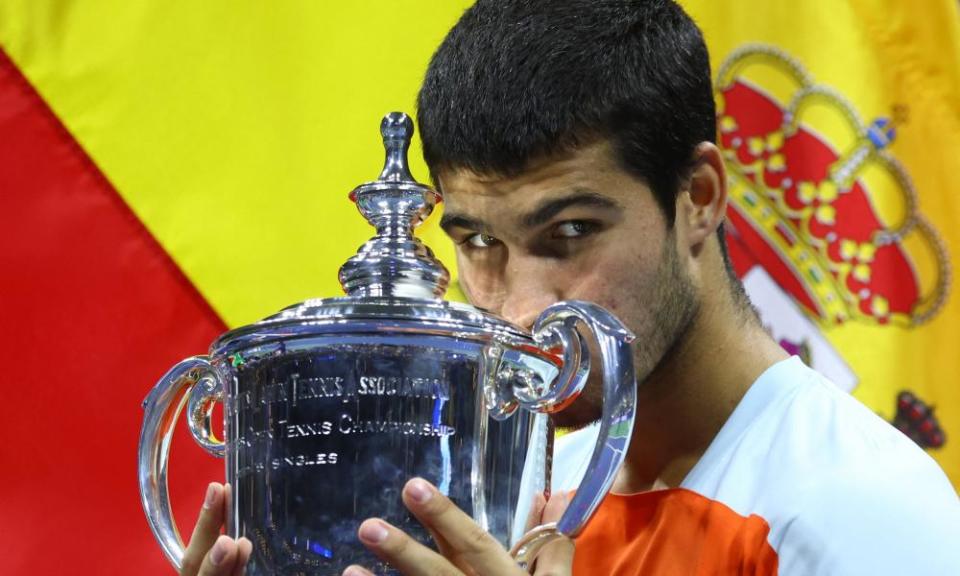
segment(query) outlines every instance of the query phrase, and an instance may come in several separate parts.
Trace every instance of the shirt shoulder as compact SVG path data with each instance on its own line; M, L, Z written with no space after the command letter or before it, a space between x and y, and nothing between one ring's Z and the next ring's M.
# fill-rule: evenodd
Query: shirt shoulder
M773 576L777 574L777 555L767 541L768 524L756 515L744 517L722 504L685 489L674 488L629 495L611 495L605 500L588 526L577 539L573 570L574 575L656 576L706 574L735 574L743 576Z
M740 512L758 514L770 523L769 539L780 559L781 574L849 574L960 573L960 556L951 542L960 541L960 502L940 466L909 439L855 399L796 359L758 380L738 408L684 484L688 487L724 502Z

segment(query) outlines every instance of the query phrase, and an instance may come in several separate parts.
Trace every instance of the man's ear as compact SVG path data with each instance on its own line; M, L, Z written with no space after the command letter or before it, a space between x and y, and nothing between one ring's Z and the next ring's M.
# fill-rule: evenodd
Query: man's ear
M703 142L696 147L694 153L695 165L690 177L688 189L677 196L676 217L681 225L678 229L683 231L688 249L695 254L699 252L704 242L714 234L725 218L728 196L726 171L720 150L711 142Z

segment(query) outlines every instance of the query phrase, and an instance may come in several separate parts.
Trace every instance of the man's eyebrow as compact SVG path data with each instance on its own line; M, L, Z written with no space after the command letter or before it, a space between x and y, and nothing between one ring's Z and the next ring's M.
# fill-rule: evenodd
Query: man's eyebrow
M588 190L577 190L570 195L545 201L535 209L521 218L522 225L529 228L540 226L548 222L562 211L574 206L584 206L595 207L610 210L622 210L620 203L604 195Z
M445 232L449 233L451 229L457 227L481 232L489 229L489 226L481 220L466 216L457 214L451 214L445 212L442 217L439 225Z
M574 206L585 206L596 207L609 210L622 210L621 204L608 197L589 190L577 190L570 195L545 201L539 206L528 214L523 216L520 221L523 226L530 228L539 226L549 221L564 210ZM483 221L469 216L453 213L444 213L439 226L448 234L452 228L460 228L482 232L490 230L490 226Z

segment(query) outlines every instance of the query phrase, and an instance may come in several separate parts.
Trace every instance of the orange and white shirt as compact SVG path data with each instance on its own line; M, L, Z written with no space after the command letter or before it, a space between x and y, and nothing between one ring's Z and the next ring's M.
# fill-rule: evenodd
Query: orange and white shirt
M574 576L781 575L785 576L868 575L960 575L960 499L939 466L912 441L795 357L770 366L754 383L680 487L629 495L609 494L575 545ZM559 438L554 459L554 490L573 490L583 475L596 435L595 426Z

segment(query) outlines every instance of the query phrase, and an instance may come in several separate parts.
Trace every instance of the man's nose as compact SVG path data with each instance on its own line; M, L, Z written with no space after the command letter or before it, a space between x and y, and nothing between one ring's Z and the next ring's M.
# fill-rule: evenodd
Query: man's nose
M558 273L549 266L538 265L529 261L523 262L518 262L508 270L505 293L500 312L505 319L529 330L537 318L543 310L552 304L563 299L563 294L561 289L562 279L556 277Z

